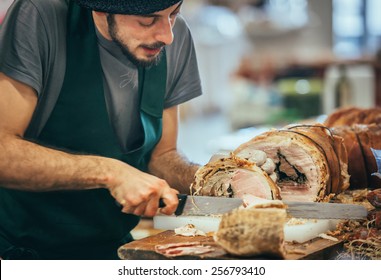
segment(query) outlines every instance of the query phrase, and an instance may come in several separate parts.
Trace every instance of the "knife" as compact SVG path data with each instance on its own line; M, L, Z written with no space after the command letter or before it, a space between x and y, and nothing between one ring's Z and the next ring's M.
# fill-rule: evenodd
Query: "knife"
M243 205L243 200L239 198L216 197L208 196L195 196L183 194L177 194L179 200L179 204L175 212L176 217L180 215L187 216L203 216L223 214L229 212L234 209L238 207ZM159 208L165 207L165 204L161 198L159 201Z
M352 204L332 203L310 202L281 201L287 206L286 210L289 215L295 218L316 219L366 219L368 212L364 206ZM179 204L175 212L176 216L182 215L185 216L202 216L223 214L228 212L243 205L243 200L239 198L214 197L210 196L192 196L184 194L178 194ZM165 206L165 205L162 199L160 199L159 204L160 209Z
M309 202L304 202L284 201L282 202L288 206L286 210L289 215L296 218L317 219L366 219L368 212L364 206L360 205L351 204L333 203Z

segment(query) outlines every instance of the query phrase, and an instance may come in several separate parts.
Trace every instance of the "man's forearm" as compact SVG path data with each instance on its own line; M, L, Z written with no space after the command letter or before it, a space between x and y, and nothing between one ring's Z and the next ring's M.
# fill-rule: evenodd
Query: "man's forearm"
M0 148L0 185L4 187L22 190L35 191L44 191L74 189L85 189L106 187L112 180L112 175L107 160L113 160L94 156L73 155L65 152L47 148L14 136L1 135Z
M176 195L176 190L172 189L164 180L143 172L121 161L105 157L86 155L76 155L44 147L18 137L0 134L0 186L12 189L40 192L62 190L83 190L97 188L106 188L115 199L122 207L121 212L150 217L156 214L158 209L158 201L161 197L165 202L166 206L159 211L165 214L172 214L176 209L178 202Z
M156 158L152 158L149 165L149 170L153 175L157 176L166 180L171 187L176 189L182 193L190 193L190 184L193 182L195 173L200 165L192 163L183 155L177 151L173 150L165 153Z

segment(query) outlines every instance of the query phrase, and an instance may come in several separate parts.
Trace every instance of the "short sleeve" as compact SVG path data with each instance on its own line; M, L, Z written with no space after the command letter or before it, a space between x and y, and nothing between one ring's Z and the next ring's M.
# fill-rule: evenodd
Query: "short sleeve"
M180 16L177 20L174 29L174 41L171 45L167 47L167 60L168 66L167 87L167 91L165 103L165 108L181 104L202 94L201 84L197 61L196 53L191 33L184 19Z

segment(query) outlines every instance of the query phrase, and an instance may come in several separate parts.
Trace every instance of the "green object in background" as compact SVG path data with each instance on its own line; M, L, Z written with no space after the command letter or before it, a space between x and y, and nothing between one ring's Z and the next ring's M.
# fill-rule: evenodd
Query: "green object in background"
M306 118L317 116L322 113L322 100L321 96L323 85L322 80L318 78L286 78L278 81L278 89L282 99L283 106L286 111L290 111L293 117Z
M267 125L276 126L283 126L287 125L291 123L295 123L301 120L301 117L298 111L299 110L294 109L290 108L292 109L283 109L277 112L270 115L266 122Z

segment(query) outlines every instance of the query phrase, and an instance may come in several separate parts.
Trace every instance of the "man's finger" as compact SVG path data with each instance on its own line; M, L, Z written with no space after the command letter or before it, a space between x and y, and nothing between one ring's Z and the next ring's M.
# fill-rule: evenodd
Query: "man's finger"
M179 202L177 195L176 196L177 192L174 191L169 193L165 196L162 196L163 201L166 206L160 209L160 212L167 215L173 214L176 210Z
M132 212L134 215L141 216L145 213L147 207L147 203L145 202L143 202L136 207L135 208Z

